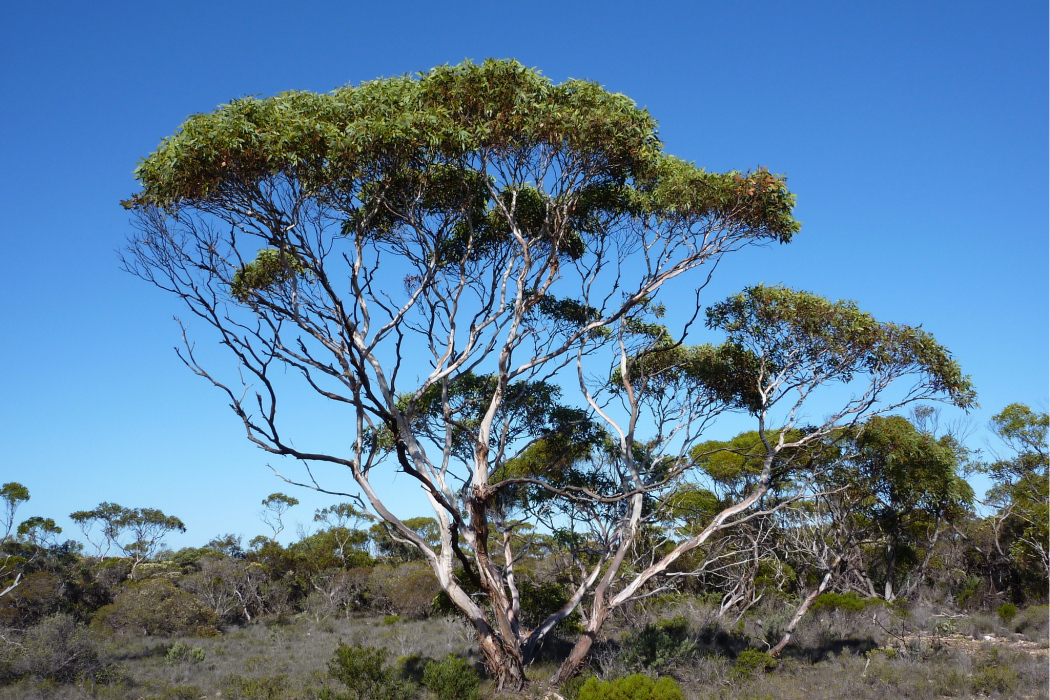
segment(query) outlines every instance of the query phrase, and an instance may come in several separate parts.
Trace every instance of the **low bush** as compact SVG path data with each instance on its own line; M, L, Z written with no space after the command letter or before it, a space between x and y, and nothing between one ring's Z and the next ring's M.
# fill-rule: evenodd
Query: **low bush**
M50 572L36 572L26 576L10 594L0 599L0 626L14 626L23 627L30 625L47 616L59 612L63 607L66 586L60 577Z
M688 661L696 650L696 644L688 635L688 622L684 616L677 616L671 619L649 624L636 634L625 638L620 656L625 667L634 670L659 670L673 663Z
M100 658L98 648L87 629L68 615L57 615L46 619L27 630L18 644L5 644L0 655L0 679L9 682L26 676L56 682L71 682L79 678L92 678L106 667Z
M999 617L1005 624L1009 624L1016 616L1018 611L1016 606L1013 604L1008 602L999 606L996 611Z
M396 672L400 677L413 683L420 684L422 680L426 667L435 661L434 659L417 654L411 654L398 658L395 664Z
M777 661L766 652L754 649L746 649L739 654L735 660L732 669L733 674L739 677L747 678L752 676L756 670L766 672L773 670L777 665Z
M165 655L165 660L168 665L175 665L185 661L196 662L200 662L204 661L206 657L205 649L198 647L191 648L181 642L175 642L167 651Z
M1050 633L1050 607L1043 605L1029 607L1017 617L1013 627L1016 632L1022 634L1029 640L1046 643Z
M177 635L213 636L218 633L214 626L218 621L215 613L200 603L196 598L163 579L149 579L136 584L130 584L121 589L113 603L100 609L92 619L92 627L122 634Z
M637 674L621 678L603 682L593 677L588 679L580 688L575 700L683 700L683 695L678 683L666 675L656 680L641 674Z
M433 601L441 591L440 585L429 566L417 563L408 563L397 567L379 566L373 569L368 581L368 597L372 606L393 615L418 619L428 617L434 612Z
M823 610L840 610L851 613L863 613L876 606L884 605L884 601L874 598L863 598L851 591L845 594L831 593L824 593L815 600L810 609L810 613L814 614Z
M282 700L287 696L288 680L284 674L256 677L245 677L237 674L233 674L223 679L221 686L221 693L223 698L231 698L235 700Z
M161 700L198 700L206 695L198 686L192 685L177 685L168 689L160 696Z
M338 692L326 686L319 696L321 700L407 700L412 695L410 686L398 678L394 672L386 666L385 661L388 651L384 648L358 645L348 646L341 641L328 665L328 675L345 686L345 692Z
M525 578L519 585L519 593L522 624L529 629L539 626L551 612L561 608L570 600L570 592L566 586L553 581L536 582ZM584 630L581 621L579 610L575 610L558 624L559 630L567 634L582 634Z
M457 657L453 654L449 654L445 659L439 662L431 662L425 667L422 678L422 685L432 692L440 700L480 700L479 686L480 680L476 671L465 661Z
M1011 659L1007 658L995 647L982 650L976 657L973 662L972 674L970 679L973 692L991 695L996 693L1003 694L1012 694L1018 686L1021 674L1012 666Z

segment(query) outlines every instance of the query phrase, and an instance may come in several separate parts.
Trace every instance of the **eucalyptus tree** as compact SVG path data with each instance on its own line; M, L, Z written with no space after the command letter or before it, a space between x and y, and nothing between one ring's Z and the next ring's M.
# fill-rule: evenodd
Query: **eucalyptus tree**
M1050 417L1047 413L1035 411L1025 404L1016 403L1008 406L992 418L990 426L1006 450L998 450L993 460L980 464L978 468L992 479L993 487L987 495L988 503L998 510L991 517L997 555L1011 560L1022 573L1033 573L1043 589L1050 574L1050 511L1047 506L1050 495L1050 455L1048 451L1048 432Z
M100 558L106 557L114 547L133 562L129 577L133 579L137 568L142 562L152 558L162 546L164 537L174 531L185 532L186 528L183 522L177 517L164 514L161 510L152 508L127 508L115 503L103 502L93 509L71 513L69 517L80 527L85 538L95 549Z
M587 626L557 678L566 679L582 661L602 624L616 608L646 592L679 558L758 507L781 470L800 462L778 457L820 440L834 424L851 423L913 399L941 397L966 406L972 399L969 383L944 349L922 330L877 322L853 306L778 287L756 287L711 308L707 326L727 336L722 346L683 345L700 314L699 294L722 256L750 245L790 241L799 228L785 180L766 171L711 173L664 153L652 117L628 98L579 79L557 84L511 60L439 67L425 74L378 80L324 94L298 92L235 101L189 119L135 170L142 189L125 202L137 225L124 260L128 270L179 298L238 362L238 373L221 374L187 340L179 354L191 369L223 392L251 442L268 452L303 462L311 488L354 498L314 477L319 464L346 468L362 495L358 502L394 536L418 550L453 603L474 623L486 662L500 688L521 687L540 640L586 599ZM764 456L749 489L688 535L642 554L653 543L647 520L695 466L690 451L711 419L727 409L754 414ZM518 520L549 517L561 513L551 526L590 552L570 600L530 629L523 626L515 572ZM334 442L294 432L287 422L289 371L329 404L344 426ZM397 470L420 486L437 522L437 542L414 530L374 486L375 476ZM797 409L821 385L843 381L857 392L827 420L795 440ZM664 328L659 294L674 290L678 339ZM914 380L890 402L882 402L886 388L898 378ZM593 532L564 532L566 523L588 516ZM795 495L809 482L799 471ZM479 593L470 595L457 569Z
M971 510L974 497L973 490L960 474L959 449L952 435L937 436L919 430L903 416L874 416L852 438L847 467L839 471L839 480L857 490L860 497L850 517L865 522L882 552L883 597L890 602L901 593L910 594L922 581L938 540L952 523ZM907 575L908 582L901 592L896 584Z
M285 529L284 516L291 508L299 504L298 499L279 492L271 494L261 501L263 508L259 513L260 520L272 530L273 535L268 538L269 542L274 543L276 539ZM266 539L261 536L257 539Z
M23 485L17 482L8 482L0 486L0 500L3 504L3 513L0 521L4 530L0 538L0 598L12 592L21 583L22 573L21 568L22 558L4 550L3 546L10 540L13 530L17 536L17 530L14 526L15 517L19 506L28 501L30 497L28 489Z

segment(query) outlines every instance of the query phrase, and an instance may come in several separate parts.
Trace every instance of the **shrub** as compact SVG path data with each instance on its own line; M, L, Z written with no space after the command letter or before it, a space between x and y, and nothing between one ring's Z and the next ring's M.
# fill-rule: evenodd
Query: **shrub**
M746 649L737 656L732 668L733 673L739 677L750 677L757 669L766 672L770 671L776 667L777 663L767 652L761 651L754 649Z
M695 644L688 636L688 622L683 616L677 616L669 620L661 620L653 624L649 624L638 634L625 640L621 657L627 667L633 669L659 669L669 664L688 659L695 650Z
M884 604L881 600L873 598L863 598L851 591L845 594L831 593L824 593L815 600L809 612L814 613L824 610L840 610L851 613L863 613L873 607Z
M105 606L98 611L91 623L93 627L126 634L214 636L217 632L215 627L217 616L192 596L163 579L150 579L137 584L129 584L121 590L113 604Z
M20 645L8 645L8 652L0 662L0 677L5 676L10 679L28 676L59 682L70 682L80 677L92 677L104 668L95 644L87 630L68 615L57 615L46 619L26 631Z
M580 689L576 700L683 700L683 695L680 687L672 678L665 676L655 681L647 676L639 674L629 676L609 681L601 682L593 677L587 680Z
M1014 628L1016 632L1023 634L1032 641L1041 641L1045 643L1048 637L1048 627L1050 627L1050 609L1047 605L1028 607L1017 619Z
M37 572L27 575L10 594L0 599L0 626L22 627L36 622L45 616L57 613L62 608L63 598L66 594L64 583L60 577L50 572Z
M170 688L163 693L160 700L198 700L203 697L205 697L205 693L197 686L189 685L178 685Z
M233 674L224 678L221 684L222 698L232 698L236 700L283 700L286 696L286 690L288 686L287 677L283 674L248 678L237 674Z
M465 661L457 657L453 654L449 654L443 661L430 663L425 667L421 683L441 700L479 700L479 677L475 670Z
M174 665L185 661L200 662L204 661L206 657L205 649L198 647L191 648L181 642L177 642L167 649L165 660L168 665Z
M971 678L971 687L974 693L990 694L995 693L1010 694L1017 688L1020 678L1019 672L1012 666L1009 659L1003 657L997 648L984 649L975 657Z
M427 665L434 663L433 659L417 654L411 654L397 659L395 666L398 675L402 678L415 683L421 683L424 671Z
M385 664L387 649L356 644L349 646L340 641L333 658L328 663L328 676L341 682L346 688L346 693L337 693L327 686L320 694L320 700L399 700L411 697L410 687L396 678L394 673Z
M1005 624L1009 624L1017 615L1017 607L1013 604L1008 602L999 606L996 611L999 617Z
M389 566L379 566L372 570L368 583L368 594L371 604L378 609L403 617L422 618L432 615L434 598L441 592L440 585L429 566L411 563L394 568Z
M530 629L538 626L544 622L550 613L561 608L569 601L570 597L567 587L553 581L547 581L538 583L525 579L518 586L520 599L521 621L524 626ZM565 633L577 635L582 634L584 630L581 624L581 616L578 610L574 611L559 623L559 629Z

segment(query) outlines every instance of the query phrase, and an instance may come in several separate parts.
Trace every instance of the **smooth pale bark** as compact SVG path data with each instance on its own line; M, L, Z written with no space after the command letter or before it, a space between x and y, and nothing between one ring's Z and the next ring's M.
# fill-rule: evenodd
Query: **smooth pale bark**
M0 591L0 598L8 594L14 590L20 583L22 575L20 572L16 576L13 582L2 591Z
M724 528L726 520L752 507L768 491L769 477L773 456L768 456L765 461L762 478L756 490L742 501L723 510L701 533L681 543L657 562L643 571L609 601L605 602L605 595L616 571L629 546L628 542L621 543L618 561L614 560L602 582L595 590L595 600L589 625L555 675L551 680L552 684L559 685L567 681L577 672L590 650L598 631L613 609L629 601L642 586L667 568L682 555L703 544L715 533Z
M809 594L798 608L786 628L783 636L776 646L771 649L769 653L771 657L777 657L789 643L796 627L815 601L826 589L832 580L835 572L842 560L842 555L837 555L826 573L817 589Z

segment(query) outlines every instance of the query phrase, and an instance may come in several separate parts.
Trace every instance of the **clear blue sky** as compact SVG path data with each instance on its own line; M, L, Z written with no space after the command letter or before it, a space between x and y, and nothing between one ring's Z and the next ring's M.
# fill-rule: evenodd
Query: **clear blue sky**
M333 500L292 491L273 478L216 391L191 375L175 358L177 303L118 269L117 254L130 228L118 201L136 190L131 169L188 116L239 96L295 89L316 91L473 58L515 58L558 81L571 77L592 79L647 106L659 121L667 151L713 170L764 167L788 175L804 228L793 244L747 253L719 269L718 294L761 281L801 287L835 298L852 298L881 319L922 325L951 349L978 386L982 408L971 415L981 431L970 441L980 447L988 417L1015 400L1046 409L1048 392L1047 3L938 2L418 3L382 2L3 3L0 9L0 254L4 303L0 307L0 481L22 481L33 497L20 514L53 516L73 534L67 514L109 500L128 506L158 507L185 520L190 531L168 541L175 546L202 543L219 532L260 534L259 503L271 491L286 490L305 502L291 514L308 523L313 510Z

